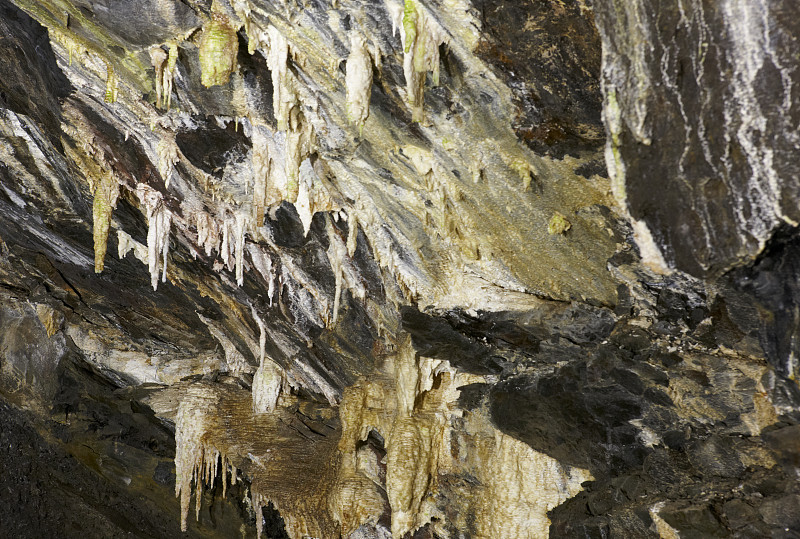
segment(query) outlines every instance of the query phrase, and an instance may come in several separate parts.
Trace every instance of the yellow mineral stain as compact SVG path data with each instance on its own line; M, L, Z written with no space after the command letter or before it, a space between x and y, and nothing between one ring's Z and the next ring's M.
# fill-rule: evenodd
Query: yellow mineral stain
M212 12L209 20L203 29L199 51L199 58L201 69L201 83L206 87L227 84L231 74L235 71L238 48L238 41L236 29L226 15L222 14L212 4Z

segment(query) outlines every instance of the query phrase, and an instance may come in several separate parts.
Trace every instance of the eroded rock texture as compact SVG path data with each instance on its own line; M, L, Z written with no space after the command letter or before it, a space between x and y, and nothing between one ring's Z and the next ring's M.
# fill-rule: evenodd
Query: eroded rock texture
M116 537L229 536L301 538L790 537L800 534L800 399L798 355L800 248L796 231L794 84L798 60L794 8L788 2L674 2L421 0L88 2L81 0L0 0L0 486L0 524L12 536Z
M603 76L609 169L617 198L630 213L637 231L649 246L648 259L699 276L716 275L757 255L779 225L798 225L797 182L798 66L796 62L798 5L779 1L665 2L639 0L632 2L598 1L596 21L603 39Z

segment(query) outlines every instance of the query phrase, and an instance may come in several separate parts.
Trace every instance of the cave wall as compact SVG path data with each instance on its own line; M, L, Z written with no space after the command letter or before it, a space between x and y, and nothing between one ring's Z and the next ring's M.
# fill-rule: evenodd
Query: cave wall
M607 130L607 161L618 201L629 213L642 242L648 246L646 258L656 265L679 269L699 277L717 276L734 266L752 262L780 226L798 226L796 149L798 65L796 61L797 5L784 2L628 2L597 1L596 18L603 44L603 67L604 111Z
M0 519L19 535L111 536L424 537L782 537L800 533L798 334L800 252L796 233L794 84L797 62L793 7L782 2L520 1L166 1L0 0L0 465Z

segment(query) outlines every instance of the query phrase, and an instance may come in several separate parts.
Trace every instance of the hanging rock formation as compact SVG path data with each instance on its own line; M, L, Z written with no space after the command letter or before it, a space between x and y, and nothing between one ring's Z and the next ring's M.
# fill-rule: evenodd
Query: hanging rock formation
M791 2L726 0L717 3L589 0L256 0L172 1L0 0L0 484L0 524L8 536L116 537L517 538L562 537L791 537L800 533L800 260L797 120L800 14Z

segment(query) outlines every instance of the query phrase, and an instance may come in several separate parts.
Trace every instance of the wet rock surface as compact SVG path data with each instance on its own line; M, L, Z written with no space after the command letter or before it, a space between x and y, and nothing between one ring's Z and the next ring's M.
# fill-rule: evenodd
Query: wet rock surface
M48 536L71 537L168 537L180 535L178 502L174 498L174 435L148 408L117 393L117 387L86 365L73 350L60 362L59 387L45 412L35 413L19 408L19 397L0 401L0 459L4 472L0 481L0 498L5 535L22 537ZM206 510L188 532L190 537L239 536L242 522L254 522L254 514L239 502L241 494L224 499L214 493L208 495Z
M582 2L574 1L556 3L525 1L511 3L480 1L474 3L474 8L480 12L483 32L476 53L498 69L506 79L514 94L518 115L513 125L518 136L533 150L562 157L565 153L578 154L583 150L595 148L603 142L603 129L601 121L601 96L599 83L600 65L600 51L597 46L599 38L591 9Z
M797 225L796 146L793 127L797 121L797 100L795 95L799 74L796 60L797 6L779 2L721 2L710 6L642 0L625 4L609 1L594 2L594 11L604 50L603 77L609 166L614 172L615 194L634 219L646 227L659 254L665 264L700 277L718 275L734 266L754 260L776 229L785 224Z
M793 12L788 3L728 1L703 9L693 3L553 1L215 2L0 1L0 465L0 518L4 532L21 537L461 537L800 537L800 400L798 354L800 252L792 190L795 182Z

